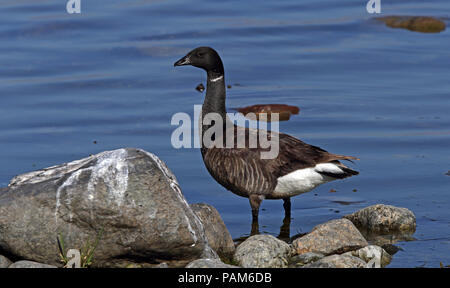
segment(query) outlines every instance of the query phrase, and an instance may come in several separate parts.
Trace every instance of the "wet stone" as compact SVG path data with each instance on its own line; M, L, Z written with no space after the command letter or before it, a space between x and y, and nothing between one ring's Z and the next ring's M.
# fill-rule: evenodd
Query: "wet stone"
M367 246L367 242L352 222L346 219L336 219L316 226L311 232L302 237L298 238L293 241L292 245L297 254L301 255L302 253L313 252L328 255L345 252L358 249Z

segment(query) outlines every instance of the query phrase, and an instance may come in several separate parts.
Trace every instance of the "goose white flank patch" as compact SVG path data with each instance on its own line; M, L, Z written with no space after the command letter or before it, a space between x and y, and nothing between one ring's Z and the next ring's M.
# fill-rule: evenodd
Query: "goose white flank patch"
M275 187L273 195L277 198L282 198L295 196L300 194L305 193L310 191L319 185L334 180L334 178L324 175L319 172L325 172L337 174L342 174L346 173L336 165L331 163L321 163L323 164L318 164L313 168L308 168L300 169L278 178L276 187Z
M201 148L202 157L207 170L218 183L237 195L249 198L254 226L252 225L252 233L259 233L253 227L257 227L259 210L260 205L263 199L284 199L285 218L290 219L290 197L307 192L324 183L357 175L358 172L346 166L340 160L360 160L355 157L330 153L318 147L307 144L298 139L286 134L271 132L270 134L278 140L278 155L272 159L266 159L260 156L268 150L263 147L250 147L250 136L263 133L267 135L269 131L236 126L227 118L225 101L226 97L224 66L220 57L216 51L209 47L198 47L173 64L176 66L190 65L205 70L207 74L207 86L205 99L202 108L202 119L209 113L214 113L222 118L223 127L219 127L223 133L214 138L214 142L220 144ZM227 143L227 137L232 136L234 140L243 135L245 136L245 146L221 148L226 146L221 144ZM201 140L210 126L202 121Z

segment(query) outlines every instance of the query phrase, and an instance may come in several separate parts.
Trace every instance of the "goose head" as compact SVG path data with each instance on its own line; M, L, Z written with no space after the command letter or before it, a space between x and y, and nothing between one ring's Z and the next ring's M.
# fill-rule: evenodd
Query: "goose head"
M199 47L194 49L188 53L183 57L174 63L174 66L180 66L189 65L203 69L207 72L211 72L218 73L223 75L224 71L223 64L221 59L217 52L213 49L209 47Z

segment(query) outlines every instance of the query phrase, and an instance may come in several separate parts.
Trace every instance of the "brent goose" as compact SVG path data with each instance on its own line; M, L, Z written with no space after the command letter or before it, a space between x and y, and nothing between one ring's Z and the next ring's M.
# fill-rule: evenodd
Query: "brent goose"
M264 149L259 146L251 148L245 140L245 148L230 148L206 147L202 144L201 152L205 166L214 179L227 189L236 194L248 198L251 206L253 223L257 228L259 207L263 199L284 199L285 217L290 219L290 197L310 191L319 185L333 180L346 178L358 174L358 172L350 169L338 160L360 160L355 157L333 154L318 147L307 144L289 135L281 133L276 133L279 140L279 152L277 157L273 159L261 159L261 153ZM251 129L234 125L227 126L225 121L230 121L226 115L225 100L226 94L223 63L217 52L209 47L199 47L189 52L186 56L175 62L174 66L190 65L204 69L207 73L207 86L205 99L202 108L202 119L208 113L217 113L224 120L223 135L213 140L226 142L226 129L231 126L235 129L232 135L236 136L239 129L244 130L246 137L253 133L262 133L264 130ZM212 125L205 125L202 120L201 140L205 131Z

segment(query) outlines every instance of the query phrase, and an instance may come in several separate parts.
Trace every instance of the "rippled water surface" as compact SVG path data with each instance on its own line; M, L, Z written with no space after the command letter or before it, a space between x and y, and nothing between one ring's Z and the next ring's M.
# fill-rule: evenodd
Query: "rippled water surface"
M450 177L444 174L450 169L450 29L438 34L425 34L389 28L374 20L365 10L366 0L249 1L158 1L146 0L124 1L82 1L82 15L67 15L64 0L1 0L0 9L0 186L6 186L13 175L85 157L101 151L124 147L139 147L157 154L175 173L189 202L206 202L218 208L234 239L249 233L251 217L248 201L225 190L208 175L197 149L177 150L171 147L170 136L175 127L170 125L171 116L178 111L193 114L193 105L202 103L204 95L193 89L206 78L202 71L189 67L174 68L172 63L194 47L207 45L219 50L225 65L227 83L233 86L227 92L228 108L267 103L291 104L301 108L301 113L280 124L280 130L332 152L358 156L362 160L352 166L361 172L360 176L323 185L312 192L293 198L291 234L306 232L316 225L378 202L410 208L417 216L416 241L397 243L403 250L396 254L390 267L436 267L450 264ZM428 15L449 19L450 3L446 0L423 1L382 1L382 15ZM262 232L278 235L283 215L282 201L264 201L260 215L260 223Z

